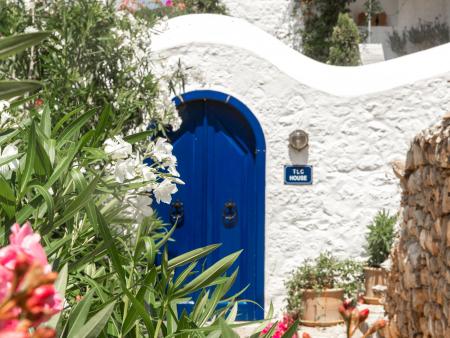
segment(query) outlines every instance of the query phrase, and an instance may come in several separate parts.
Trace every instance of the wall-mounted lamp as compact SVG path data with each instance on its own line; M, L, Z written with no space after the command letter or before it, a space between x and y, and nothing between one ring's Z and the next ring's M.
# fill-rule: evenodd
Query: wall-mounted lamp
M294 130L289 136L289 146L298 151L302 150L303 149L308 146L309 139L308 135L305 131L301 130Z

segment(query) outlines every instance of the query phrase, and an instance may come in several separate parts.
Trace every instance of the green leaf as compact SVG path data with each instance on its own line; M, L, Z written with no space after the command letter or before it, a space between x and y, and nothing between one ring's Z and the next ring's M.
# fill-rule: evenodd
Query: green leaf
M43 139L38 137L36 143L36 155L35 159L34 168L36 174L42 176L50 176L52 173L52 165L50 161L50 159L42 143Z
M152 131L144 131L131 135L127 136L123 138L124 140L125 141L131 144L133 144L142 141L147 140L149 136L153 135L154 132Z
M65 157L60 161L47 181L45 185L46 188L50 188L60 177L66 174L68 169L79 149L78 144L74 144L76 145L71 146L68 151Z
M233 331L229 325L227 324L223 318L220 318L219 320L219 324L221 331L221 337L224 338L239 338L239 335Z
M93 145L98 145L98 143L103 132L107 130L107 126L110 124L110 120L113 115L112 111L111 106L110 104L107 104L104 108L101 114L97 126L96 124L94 139Z
M173 269L198 260L208 255L213 251L220 247L222 245L220 244L213 244L211 245L197 249L191 251L183 254L172 259L168 261L168 267L169 269Z
M261 333L259 332L252 335L251 334L251 338L263 337L264 338L269 338L273 337L274 334L277 328L278 324L278 322L275 322L271 327L267 333L262 336L261 337Z
M0 59L4 59L10 56L18 53L38 43L50 35L50 32L35 32L33 33L28 33L10 36L0 39Z
M236 261L242 251L238 251L223 258L217 262L198 276L193 280L187 284L181 289L176 292L176 296L182 296L190 293L194 291L205 287L210 285L220 276L230 268L232 264Z
M253 332L253 334L259 336L262 330L269 324L273 317L274 310L273 305L273 303L271 302L269 307L269 311L267 313L266 318Z
M81 127L83 127L95 113L97 111L94 109L92 109L82 115L70 124L62 131L60 135L57 139L58 139L57 147L59 148L63 145L64 145L67 140L71 139L74 135L80 131Z
M235 321L238 313L238 307L239 303L237 302L235 303L234 303L233 307L229 313L226 320L227 322L231 323Z
M29 137L27 147L27 152L24 169L22 170L20 180L20 196L23 196L28 183L31 178L32 173L35 159L36 149L36 135L35 122L33 119L30 129Z
M171 237L176 228L176 225L174 225L163 237L160 241L157 242L155 246L158 251Z
M238 266L235 270L227 280L226 282L216 287L209 302L205 307L205 310L201 319L200 322L203 326L209 318L210 319L216 309L218 304L233 285L238 275L239 268Z
M87 319L93 299L93 291L91 290L85 294L83 298L71 311L66 323L66 327L63 331L68 331L67 336L69 338L74 337L80 329L85 323Z
M65 264L59 273L57 279L54 284L55 288L63 301L64 299L67 286L68 276L68 266L69 265ZM55 314L45 325L56 329L58 325L59 320L61 316L62 312L58 312L60 313Z
M52 137L51 136L51 114L49 106L46 104L44 107L42 114L42 116L40 122L40 128L45 136L48 138Z
M285 333L282 337L283 338L292 338L293 335L297 333L298 328L299 324L299 320L297 319Z
M5 212L8 217L8 218L12 219L14 216L16 208L15 201L16 201L14 191L13 191L8 183L0 173L0 205Z
M71 337L76 338L97 338L100 334L103 329L111 316L115 305L115 303L111 303L97 313L82 327ZM67 338L71 338L70 336Z
M126 336L130 331L133 327L139 316L139 312L138 312L135 304L132 304L123 323L122 330L122 336ZM156 272L153 268L145 277L143 280L142 286L138 292L136 296L137 299L143 299L146 293L154 282L156 276Z
M64 124L64 123L72 118L72 116L78 114L83 108L84 107L79 107L66 114L57 122L52 131L53 134L57 134L56 133Z
M37 190L39 194L43 197L47 207L47 213L48 221L49 221L48 225L50 228L53 224L54 210L55 210L54 203L52 196L50 194L47 189L46 189L42 186L35 184L28 186Z
M119 252L118 252L109 228L103 216L96 206L96 211L97 215L96 217L98 224L98 228L104 240L108 245L108 250L110 259L113 266L116 272L116 275L118 279L123 292L131 301L135 307L136 311L138 312L144 323L148 332L154 332L154 327L151 318L143 303L138 299L130 292L126 283L126 276L123 267Z
M5 165L11 162L16 159L17 159L22 155L20 154L14 154L16 155L12 155L0 158L0 167Z
M0 131L0 146L9 141L21 132L21 130L19 129L14 129L16 130L4 131Z
M42 87L41 83L37 81L27 80L0 80L0 100L6 100L17 96L21 96L26 93L34 91L39 89Z
M55 222L55 226L59 226L74 216L77 212L88 204L92 202L91 196L95 190L99 181L100 177L96 176L83 191L79 192L77 196L66 208L66 212L59 218Z

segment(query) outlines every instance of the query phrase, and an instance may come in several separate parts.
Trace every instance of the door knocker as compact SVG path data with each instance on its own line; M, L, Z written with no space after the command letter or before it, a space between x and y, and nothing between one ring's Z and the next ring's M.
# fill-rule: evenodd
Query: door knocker
M170 210L170 216L171 224L173 225L177 224L178 228L182 226L184 221L184 207L183 203L179 200L175 201L170 204L171 209Z
M232 201L230 201L225 203L223 213L223 222L225 227L229 228L233 227L237 224L238 218L238 214L237 210L236 203Z

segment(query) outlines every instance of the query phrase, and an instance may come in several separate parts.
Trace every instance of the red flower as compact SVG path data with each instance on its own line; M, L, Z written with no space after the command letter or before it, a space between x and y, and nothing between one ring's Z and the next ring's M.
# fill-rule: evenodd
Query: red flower
M359 312L359 322L361 323L367 319L369 315L369 309L364 309L360 311Z
M35 100L34 105L35 107L39 107L43 105L44 103L43 99L39 98Z

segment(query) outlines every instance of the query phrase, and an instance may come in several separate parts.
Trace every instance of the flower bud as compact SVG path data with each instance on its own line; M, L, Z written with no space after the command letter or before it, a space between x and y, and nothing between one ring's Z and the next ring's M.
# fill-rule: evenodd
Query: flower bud
M369 309L364 309L360 311L359 312L359 322L361 323L367 319L369 315Z

